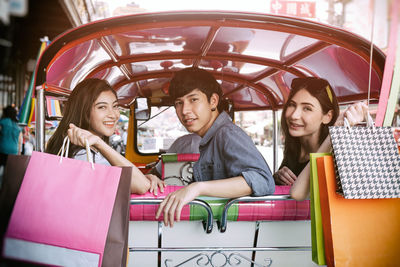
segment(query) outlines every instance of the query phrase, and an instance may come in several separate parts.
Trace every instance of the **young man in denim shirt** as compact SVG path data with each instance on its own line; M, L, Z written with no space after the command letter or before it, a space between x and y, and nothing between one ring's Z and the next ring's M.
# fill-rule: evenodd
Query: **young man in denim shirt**
M229 198L235 198L248 195L261 196L273 194L275 189L275 184L269 167L249 136L239 127L233 124L228 114L223 111L222 94L221 87L212 75L203 69L195 68L188 68L177 72L171 81L169 89L169 93L175 104L176 113L180 121L190 133L194 133L202 137L200 144L200 157L194 166L194 182L183 188L168 195L160 205L157 212L156 219L163 213L165 226L173 226L174 220L179 221L183 206L199 196L209 196Z

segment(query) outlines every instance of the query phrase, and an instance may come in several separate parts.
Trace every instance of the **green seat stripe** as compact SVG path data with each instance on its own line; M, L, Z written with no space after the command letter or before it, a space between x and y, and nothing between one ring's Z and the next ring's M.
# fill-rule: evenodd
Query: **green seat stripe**
M219 220L220 220L223 212L224 207L226 203L229 199L219 199L211 200L207 199L206 201L210 206L212 210L214 218L214 219ZM190 220L203 220L207 217L207 213L205 209L203 207L196 205L191 205L190 208ZM235 204L229 208L228 213L227 219L231 221L236 221L238 216L238 206L239 205Z
M161 155L162 160L164 163L169 162L177 162L178 160L177 154L173 153L175 154L165 154Z

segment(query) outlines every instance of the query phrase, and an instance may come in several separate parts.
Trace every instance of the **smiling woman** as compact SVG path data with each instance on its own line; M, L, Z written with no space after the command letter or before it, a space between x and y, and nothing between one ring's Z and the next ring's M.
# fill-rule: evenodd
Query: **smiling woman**
M89 130L94 133L100 137L106 136L108 137L112 135L115 131L117 122L120 116L117 98L114 91L106 91L101 93L93 104L90 116L90 125Z
M309 159L309 153L316 152L321 144L328 134L328 127L334 124L339 114L339 108L337 98L330 85L327 80L311 77L305 78L297 78L292 81L292 89L290 93L286 104L283 109L281 121L282 129L285 139L284 157L279 171L273 175L277 184L285 184L289 185L293 184L300 173L307 164Z
M115 92L108 82L98 79L87 79L78 84L74 89L71 94L66 105L65 113L56 131L47 144L46 152L54 154L57 154L62 145L63 139L68 136L72 144L68 157L86 161L87 155L84 148L87 142L92 149L94 162L107 165L122 166L132 166L131 192L142 194L150 190L150 179L145 176L128 160L113 149L108 144L108 139L115 131L117 122L120 116L118 105L117 96ZM160 180L160 187L163 188L163 184Z

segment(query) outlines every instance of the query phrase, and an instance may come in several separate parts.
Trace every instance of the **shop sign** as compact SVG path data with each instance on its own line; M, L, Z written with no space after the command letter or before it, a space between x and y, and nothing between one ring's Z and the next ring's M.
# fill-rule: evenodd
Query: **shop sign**
M316 16L316 5L315 1L293 1L277 0L273 0L269 3L271 3L270 9L271 13L275 14L293 16L307 18L315 18Z

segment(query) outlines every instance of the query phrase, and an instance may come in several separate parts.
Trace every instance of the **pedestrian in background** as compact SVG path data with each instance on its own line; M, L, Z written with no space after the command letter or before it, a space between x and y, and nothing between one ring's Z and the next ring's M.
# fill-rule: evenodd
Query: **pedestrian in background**
M18 126L17 121L18 123L17 116L17 111L13 106L8 106L3 109L3 115L0 121L0 173L1 181L3 175L4 167L6 164L8 155L12 154L17 155L21 154L22 142L22 129Z

